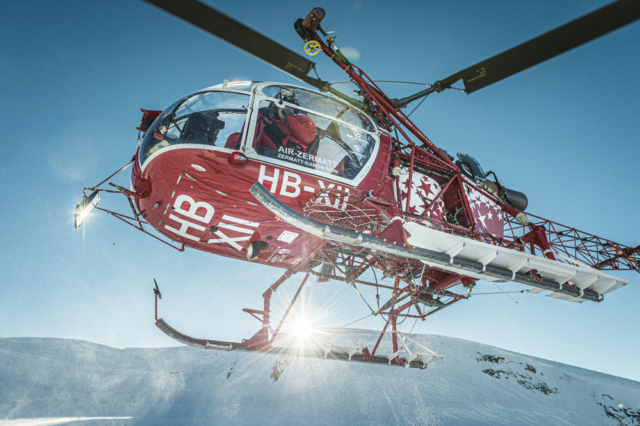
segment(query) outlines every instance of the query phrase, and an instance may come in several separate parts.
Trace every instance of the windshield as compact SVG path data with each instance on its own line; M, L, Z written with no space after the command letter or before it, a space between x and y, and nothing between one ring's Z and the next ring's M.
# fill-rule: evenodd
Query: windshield
M272 98L280 99L283 92L291 92L296 104L300 106L337 119L359 128L372 132L374 129L372 122L362 113L353 107L324 95L311 91L295 87L282 85L265 87L262 91L265 95ZM285 94L285 101L287 100Z
M236 93L211 91L199 93L178 102L161 114L154 122L145 135L140 152L141 163L145 162L154 153L164 148L178 144L197 144L224 147L229 136L240 133L245 122L250 96Z
M217 89L219 90L225 88L226 84L226 90L245 91L250 91L252 87L255 82L249 81L233 81L220 84L207 88L212 90Z

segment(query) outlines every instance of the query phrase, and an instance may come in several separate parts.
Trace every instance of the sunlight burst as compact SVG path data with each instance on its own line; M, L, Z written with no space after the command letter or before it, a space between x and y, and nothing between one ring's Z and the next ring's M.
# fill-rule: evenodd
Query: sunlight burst
M312 333L313 333L313 329L311 325L304 319L300 319L294 326L294 334L298 340L308 340Z

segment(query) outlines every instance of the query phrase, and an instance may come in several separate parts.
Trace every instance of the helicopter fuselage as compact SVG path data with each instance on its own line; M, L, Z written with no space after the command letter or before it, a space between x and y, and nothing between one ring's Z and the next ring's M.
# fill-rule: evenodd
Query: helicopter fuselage
M288 206L299 212L323 190L334 189L345 194L341 199L327 199L322 202L334 204L337 209L351 197L358 197L375 188L387 175L391 156L391 139L386 132L369 123L367 129L350 127L340 118L345 118L345 114L333 120L320 112L303 111L301 105L298 114L314 117L319 128L333 127L332 135L322 138L314 153L283 147L279 150L279 158L260 154L253 135L258 132L258 104L266 98L259 89L245 95L250 98L245 120L237 120L236 129L227 129L225 135L234 130L243 133L240 142L231 149L218 139L212 143L183 143L184 137L171 139L166 129L158 132L158 127L149 129L140 150L136 154L131 179L132 190L145 197L135 199L136 207L140 215L162 235L184 246L222 256L246 260L246 249L249 244L261 240L269 245L252 261L282 268L291 268L297 265L311 249L321 242L321 238L303 232L275 216L258 203L248 190L255 182L259 182ZM319 153L326 144L324 151L330 154L332 149L346 151L359 142L353 138L368 131L369 155L360 155L360 169L352 173L342 173L321 168L318 164L337 164ZM187 130L187 120L183 119L182 129L175 132L184 134ZM217 94L225 92L208 89L199 93ZM162 120L173 112L168 111L156 119ZM158 149L149 148L149 144L160 145ZM253 87L262 88L268 84L263 83ZM349 135L357 143L350 145ZM345 105L339 108L353 109ZM340 152L345 155L357 153Z

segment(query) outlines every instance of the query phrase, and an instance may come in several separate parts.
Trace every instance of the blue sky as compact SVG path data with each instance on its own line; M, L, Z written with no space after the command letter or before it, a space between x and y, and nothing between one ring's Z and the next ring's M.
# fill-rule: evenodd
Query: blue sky
M259 324L240 309L262 307L262 291L279 276L281 271L192 251L179 253L135 231L127 232L127 226L99 213L80 232L72 228L73 210L83 187L94 185L128 162L135 150L140 108L162 109L184 95L227 79L296 81L248 55L139 1L105 2L69 1L51 2L39 1L5 2L0 21L0 107L4 114L0 160L2 239L0 257L0 336L43 336L81 339L119 346L170 346L174 343L153 326L152 278L157 278L164 294L159 313L173 326L192 336L238 341L255 333ZM504 185L528 193L531 212L628 245L640 244L637 216L640 206L637 185L640 90L636 79L640 61L640 24L635 24L471 95L453 91L431 97L411 116L432 141L451 152L466 152L480 160L485 170L494 170ZM374 79L434 82L601 6L606 1L459 1L441 2L373 2L325 1L325 28L338 31L337 46L359 52L358 64ZM516 295L517 304L505 296L480 296L461 302L416 325L414 332L458 337L629 378L640 380L637 301L640 297L638 273L620 272L634 284L607 296L604 303L571 304L533 295ZM318 4L305 1L259 2L213 2L209 4L302 54L302 43L293 30L292 23ZM294 316L303 314L324 327L342 326L369 313L353 289L341 283L312 284L305 290ZM315 56L321 78L331 81L345 81L344 75L324 57ZM295 276L274 299L274 308L281 311L303 277ZM383 85L392 98L410 94L417 86ZM104 197L101 206L126 211L126 205L116 197ZM363 328L382 329L382 319L372 318L358 324ZM127 187L128 172L112 180ZM477 292L495 290L490 284L480 282ZM521 289L517 284L505 284L503 289ZM406 331L412 326L407 321L399 330ZM362 290L371 303L373 292Z

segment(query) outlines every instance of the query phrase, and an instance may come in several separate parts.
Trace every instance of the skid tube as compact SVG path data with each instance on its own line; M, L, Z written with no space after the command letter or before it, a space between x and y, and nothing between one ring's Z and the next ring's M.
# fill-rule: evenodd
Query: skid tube
M316 349L310 348L281 347L271 346L267 349L250 348L241 343L212 340L199 339L188 336L174 329L165 321L161 318L157 319L157 308L159 291L155 292L155 301L156 325L164 334L182 344L199 348L206 349L228 351L233 351L295 357L313 358L374 364L381 364L391 366L398 366L408 368L415 368L426 369L428 364L418 361L413 361L409 362L406 360L401 364L394 362L387 357L381 356L368 356L365 354L353 354L350 356L346 354L334 352L325 352L320 348Z
M208 349L228 351L237 351L251 353L257 353L283 356L327 359L332 360L386 365L404 367L425 369L427 365L420 362L413 361L405 364L399 364L389 360L388 358L377 356L369 357L362 354L355 354L350 357L346 354L332 352L326 353L320 349L278 347L274 346L267 350L261 349L250 349L241 343L237 343L221 341L197 339L183 334L174 329L161 318L156 321L156 326L169 337L183 344L204 349Z
M403 257L419 260L430 265L455 268L503 280L512 281L600 303L604 299L603 295L590 290L573 289L550 281L532 279L528 274L515 273L510 270L490 265L484 265L479 262L456 257L452 259L448 254L417 247L413 248L401 247L386 243L374 236L317 222L292 209L284 204L263 187L261 183L257 182L249 189L252 194L263 206L282 219L294 226L313 235L355 246L362 247Z

